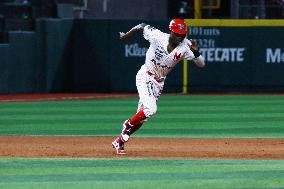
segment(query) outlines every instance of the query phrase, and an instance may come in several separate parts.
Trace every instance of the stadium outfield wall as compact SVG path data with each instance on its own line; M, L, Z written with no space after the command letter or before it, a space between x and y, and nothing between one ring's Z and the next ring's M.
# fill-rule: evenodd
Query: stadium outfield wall
M187 24L190 26L188 34L191 38L196 39L200 46L200 50L206 61L206 68L202 70L198 70L191 66L189 69L189 90L204 91L213 91L217 92L221 91L236 92L284 92L284 35L280 34L284 31L284 20L222 20L218 19L206 20L197 20L187 20Z
M58 19L38 19L36 23L36 30L32 32L17 31L9 32L9 43L0 45L0 93L37 93L60 92L136 92L135 81L136 73L144 61L148 45L148 42L144 40L142 35L135 36L125 43L120 42L118 32L126 31L143 20L126 20ZM200 50L206 61L206 67L202 69L197 68L190 62L187 69L189 92L284 92L284 34L284 20L187 20L188 26L188 37L197 40L200 46ZM183 67L180 63L175 70L168 76L164 92L181 92L183 85ZM168 21L142 21L152 25L163 31L168 31Z

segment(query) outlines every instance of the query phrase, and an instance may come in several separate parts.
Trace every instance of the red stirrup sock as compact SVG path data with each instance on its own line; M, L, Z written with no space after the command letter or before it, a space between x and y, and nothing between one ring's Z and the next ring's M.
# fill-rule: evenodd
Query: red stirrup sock
M140 129L140 127L144 124L142 123L144 122L140 123L136 125L133 126L129 131L129 136L133 134L135 132Z
M141 123L143 123L141 122L147 118L145 115L143 110L141 110L135 114L131 119L130 117L129 123L132 125L137 125Z

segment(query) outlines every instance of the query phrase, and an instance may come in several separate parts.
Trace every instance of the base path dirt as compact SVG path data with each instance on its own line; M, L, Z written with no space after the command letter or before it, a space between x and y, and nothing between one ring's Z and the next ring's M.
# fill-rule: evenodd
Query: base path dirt
M0 136L0 157L3 158L15 157L46 158L113 158L117 157L136 158L152 158L169 159L173 158L178 159L280 159L284 160L284 139L272 139L264 138L260 139L252 138L237 138L219 139L197 138L140 138L134 137L125 145L128 152L128 155L116 155L111 145L113 137L71 136Z
M122 98L137 97L138 95L139 94L125 93L126 94L120 93L56 93L38 94L34 93L36 94L8 94L6 95L0 94L0 102L29 102L42 101L69 100L90 100L101 99L118 98Z

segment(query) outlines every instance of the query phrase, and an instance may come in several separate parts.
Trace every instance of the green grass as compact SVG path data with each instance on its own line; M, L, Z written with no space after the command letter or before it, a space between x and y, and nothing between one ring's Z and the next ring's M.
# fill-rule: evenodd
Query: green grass
M102 188L113 189L111 188L138 189L152 188L159 189L185 188L216 189L233 189L237 188L250 189L269 189L284 188L284 161L270 160L249 160L245 161L229 160L210 160L206 161L200 160L165 160L143 159L46 159L0 159L0 188L9 189L28 189L32 188L51 189L59 188L63 189L78 188L82 189L87 188Z
M118 159L74 159L0 158L0 189L80 189L114 189L118 188L129 189L145 189L149 188L162 189L179 189L183 188L204 189L284 189L284 160L169 160L116 158ZM162 96L158 103L158 113L136 133L136 137L199 137L214 138L219 137L284 138L284 96L235 96ZM16 103L0 103L0 135L77 135L116 136L120 132L122 122L136 111L138 98L129 98L127 99L110 99L75 101L24 102Z
M158 113L136 133L136 137L208 137L212 138L221 137L225 137L284 138L284 96L233 96L162 96L158 102ZM138 98L130 98L126 99L108 99L76 101L23 102L7 103L0 103L0 135L88 135L99 136L101 135L112 136L116 135L120 131L122 122L136 112Z
M158 137L277 137L282 138L284 135L284 96L162 96L158 102L158 112L135 136ZM0 135L107 135L111 136L117 134L121 127L121 123L135 113L137 104L137 98L131 98L127 99L110 99L75 101L24 102L14 103L1 103L0 114Z

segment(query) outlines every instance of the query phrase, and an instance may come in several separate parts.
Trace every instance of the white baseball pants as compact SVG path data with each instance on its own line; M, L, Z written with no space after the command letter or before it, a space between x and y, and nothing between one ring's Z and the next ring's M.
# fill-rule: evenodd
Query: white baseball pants
M164 84L164 80L163 82L157 82L154 78L154 76L150 76L147 72L147 69L145 65L143 65L138 72L136 76L136 84L139 95L139 100L137 112L143 109L143 111L146 117L149 118L155 114L156 114L157 110L157 101L162 92Z

